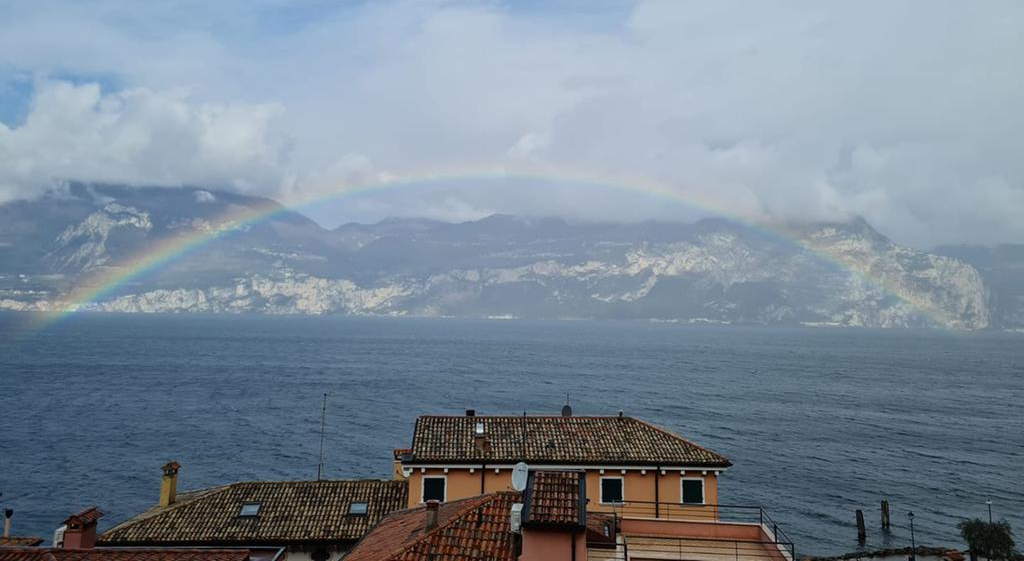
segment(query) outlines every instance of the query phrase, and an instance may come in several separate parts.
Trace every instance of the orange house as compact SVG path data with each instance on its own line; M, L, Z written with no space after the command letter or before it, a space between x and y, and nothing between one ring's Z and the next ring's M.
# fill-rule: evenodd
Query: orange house
M591 417L572 416L568 410L561 416L478 416L471 410L464 416L422 416L417 420L411 448L395 450L395 477L408 481L408 507L413 508L432 500L443 502L510 490L512 468L519 461L527 462L531 470L579 470L585 473L587 510L594 512L616 512L638 516L718 519L718 475L732 465L728 459L679 436L640 420L625 416Z

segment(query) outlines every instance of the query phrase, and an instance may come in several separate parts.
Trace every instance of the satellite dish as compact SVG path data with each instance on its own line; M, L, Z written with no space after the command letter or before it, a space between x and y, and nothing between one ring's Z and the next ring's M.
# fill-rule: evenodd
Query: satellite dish
M529 468L527 464L523 462L519 462L513 467L511 479L512 481L512 487L517 491L524 491L527 485Z

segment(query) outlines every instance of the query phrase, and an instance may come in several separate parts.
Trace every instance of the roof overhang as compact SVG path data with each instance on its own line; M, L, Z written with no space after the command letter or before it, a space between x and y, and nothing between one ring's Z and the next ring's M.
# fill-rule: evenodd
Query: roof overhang
M536 463L526 460L531 470L603 470L652 471L660 470L664 472L673 471L688 471L719 472L727 470L732 464L722 465L663 464L643 463L584 463L539 461L544 463ZM518 461L514 460L496 460L492 462L486 462L476 461L472 462L458 461L413 461L402 462L403 468L420 469L490 469L497 470L512 469Z

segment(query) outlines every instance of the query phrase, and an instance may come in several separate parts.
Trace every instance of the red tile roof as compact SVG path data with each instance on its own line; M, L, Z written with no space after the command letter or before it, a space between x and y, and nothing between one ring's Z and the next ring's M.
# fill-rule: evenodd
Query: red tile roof
M31 547L40 545L44 542L44 538L34 537L15 537L0 537L0 546L24 546Z
M417 420L412 447L413 459L410 463L466 463L491 462L514 463L518 461L570 465L649 465L711 467L727 467L732 464L727 458L655 426L631 417L541 417L422 416ZM477 423L483 423L486 445L479 446L474 435Z
M10 548L2 547L0 551L0 561L248 561L250 553L245 549L139 549L117 548L67 549L35 548Z
M514 533L510 530L509 515L512 505L522 499L518 492L502 492L445 503L439 506L438 527L425 532L426 508L422 507L398 512L387 517L346 555L346 561L510 561L516 560Z
M577 526L581 527L586 525L586 516L585 505L586 495L584 474L579 471L531 471L524 501L523 524L535 526Z
M407 482L384 480L333 480L328 481L244 482L180 494L177 501L168 507L156 507L107 531L98 538L100 545L216 545L235 544L244 545L348 542L356 541L377 524L380 518L407 505ZM247 503L260 503L257 516L240 516L241 506ZM349 506L354 502L367 502L367 512L363 515L349 515Z
M84 510L67 518L63 524L70 526L77 525L86 526L99 520L104 514L95 506Z

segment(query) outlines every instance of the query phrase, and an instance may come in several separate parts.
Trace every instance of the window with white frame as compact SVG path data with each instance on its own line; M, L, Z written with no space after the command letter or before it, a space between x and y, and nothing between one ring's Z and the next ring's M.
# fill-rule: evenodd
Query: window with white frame
M683 477L681 483L681 496L683 504L705 504L704 487L704 482L703 478L687 478Z
M624 481L622 477L602 477L600 480L600 504L614 504L623 502L623 483Z
M446 476L424 476L422 479L422 493L421 502L426 502L432 500L436 500L442 502L446 501Z

